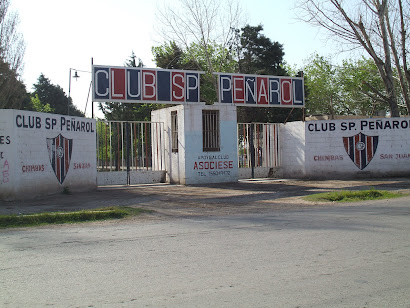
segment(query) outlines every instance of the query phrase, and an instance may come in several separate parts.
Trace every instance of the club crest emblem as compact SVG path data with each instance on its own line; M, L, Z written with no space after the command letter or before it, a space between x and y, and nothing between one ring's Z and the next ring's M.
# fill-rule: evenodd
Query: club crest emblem
M360 132L360 133L350 137L343 137L343 141L344 147L348 155L355 165L362 171L372 160L377 149L379 137L377 136L368 136Z
M63 183L68 172L72 154L73 140L66 138L60 134L54 138L47 138L47 147L49 155L50 162L59 183L61 184Z

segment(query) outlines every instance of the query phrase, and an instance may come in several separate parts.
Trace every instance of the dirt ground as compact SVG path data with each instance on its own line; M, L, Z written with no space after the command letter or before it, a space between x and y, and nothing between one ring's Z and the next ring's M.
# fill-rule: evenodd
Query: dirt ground
M320 181L273 179L242 180L236 183L230 183L186 186L180 185L158 184L127 186L105 186L93 191L68 194L58 194L21 201L0 201L0 214L24 214L57 211L68 211L118 205L138 207L152 210L155 212L144 216L154 218L225 215L237 213L257 213L265 210L294 208L323 205L304 201L301 197L309 194L334 190L358 190L371 188L405 192L410 194L410 177L408 178L392 178L357 180L346 181L342 180Z

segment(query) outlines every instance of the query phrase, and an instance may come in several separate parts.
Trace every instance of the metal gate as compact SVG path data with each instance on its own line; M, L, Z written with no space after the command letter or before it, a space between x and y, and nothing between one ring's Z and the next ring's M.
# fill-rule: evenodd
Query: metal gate
M140 170L149 170L156 171L165 170L164 147L164 124L160 122L120 121L97 121L97 171L102 172L106 171L111 172L115 171L127 173L127 184L130 184L130 172L137 172Z
M253 171L255 167L262 167L271 168L280 167L281 163L279 130L280 124L274 123L238 123L238 158L239 168L252 168L252 177L254 177L254 173Z

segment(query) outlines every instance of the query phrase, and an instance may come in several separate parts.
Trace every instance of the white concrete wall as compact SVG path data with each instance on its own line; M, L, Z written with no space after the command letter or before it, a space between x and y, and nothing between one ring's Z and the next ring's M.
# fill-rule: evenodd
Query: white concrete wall
M216 104L212 105L198 106L193 105L185 106L185 145L186 149L185 164L185 182L181 184L195 184L210 183L233 182L238 180L237 133L236 107L226 104ZM204 152L202 141L202 110L219 110L220 124L220 151L216 152Z
M15 171L16 167L15 166L16 148L15 144L17 143L15 135L15 131L13 128L13 120L14 110L0 110L0 199L13 199L15 195L15 185L14 185L17 176Z
M282 153L282 168L284 177L293 178L316 178L320 179L370 177L397 176L408 176L410 172L410 118L379 118L375 119L330 120L287 123L281 127ZM346 150L344 137L358 136L360 133L365 135L367 140L374 140L361 144L362 151L357 143L361 140L357 139L353 143L354 155L352 159ZM366 159L357 159L362 153L366 153Z
M82 191L96 188L96 138L95 131L96 125L95 120L91 119L17 110L0 110L0 199L22 199L44 194L61 192L65 186L71 191ZM51 139L61 135L65 138L72 140L71 158L63 152L56 151L58 157L57 161L65 160L66 167L63 171L59 169L62 176L58 178L58 171L54 171L50 157Z
M339 120L321 121L310 121L305 123L306 129L306 173L309 177L322 178L359 177L410 175L410 118L385 118L380 119ZM366 160L367 165L363 164L358 167L351 159L346 151L343 141L343 137L350 137L360 133L372 137L378 138L378 143L374 155L369 152L371 159Z
M280 167L255 167L254 170L254 178L276 178L283 177L282 172L282 168ZM252 169L250 168L239 168L239 179L248 179L252 178Z
M166 138L165 147L165 154L167 162L167 182L185 184L217 183L222 182L233 182L238 180L237 143L237 134L236 107L226 104L204 105L206 104L185 104L155 111L152 114L152 120L165 123ZM202 137L202 110L220 110L220 151L216 152L203 152ZM177 111L178 115L178 135L179 148L178 153L171 153L171 111ZM223 168L218 169L218 166Z
M171 183L180 183L181 174L185 173L184 172L185 166L184 161L185 163L184 140L184 110L183 105L179 105L171 107L157 110L152 112L151 119L154 122L160 122L164 123L163 129L164 129L164 141L165 151L164 149L165 157L166 182ZM178 119L178 143L179 148L178 152L172 152L171 127L171 112L176 110Z
M165 171L140 170L136 171L130 171L130 185L140 184L159 183L165 182ZM97 172L97 185L101 186L110 185L127 185L127 172L121 171L113 171L109 172Z
M293 178L301 178L305 177L305 126L304 122L289 122L291 123L282 124L280 129L281 159L281 167L284 177Z

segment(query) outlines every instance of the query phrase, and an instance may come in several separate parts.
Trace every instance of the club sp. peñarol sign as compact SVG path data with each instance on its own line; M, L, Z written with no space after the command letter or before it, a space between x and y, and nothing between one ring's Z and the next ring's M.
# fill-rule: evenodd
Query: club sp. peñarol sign
M92 69L93 89L93 101L100 102L153 103L179 104L200 102L200 75L205 72L199 71L158 69L132 67L121 67L93 65ZM294 77L259 75L251 75L224 73L215 73L218 78L218 91L219 103L228 103L253 107L279 107L302 108L305 104L303 77Z
M231 103L239 105L262 107L282 107L301 108L305 106L304 89L304 84L303 77L293 77L277 76L257 75L237 74L219 73L215 73L218 78L218 95L220 103Z
M92 69L93 87L93 101L102 102L116 102L139 103L147 102L152 103L162 103L175 104L194 103L200 101L200 75L204 73L200 71L191 71L143 68L135 67L118 67L93 65Z
M345 120L311 121L305 122L305 134L306 150L305 160L307 175L325 173L346 174L359 171L367 171L376 175L399 175L410 171L410 118L371 118L369 119Z
M84 191L96 188L96 123L94 119L18 110L0 110L0 199L19 199L30 198L37 195L61 192L65 186L72 191Z

